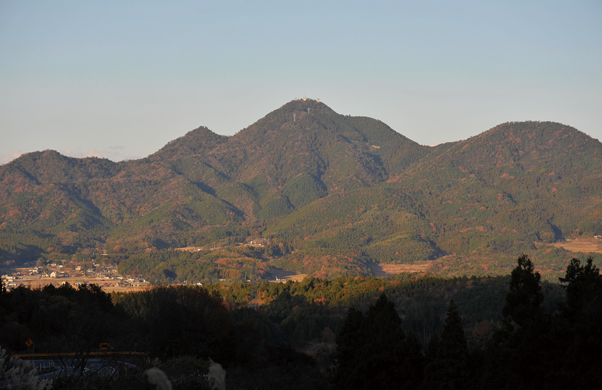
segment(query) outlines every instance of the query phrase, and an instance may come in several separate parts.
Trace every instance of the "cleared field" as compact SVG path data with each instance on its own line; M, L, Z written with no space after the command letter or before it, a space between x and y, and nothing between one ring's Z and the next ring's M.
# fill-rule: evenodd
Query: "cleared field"
M272 267L270 271L273 275L279 279L283 279L290 280L297 282L299 282L303 280L308 274L299 274L292 271L287 271L285 270Z
M372 263L370 266L372 272L374 276L380 277L384 277L402 273L421 273L426 272L432 267L432 263L428 262L417 262L410 264L382 264Z
M303 281L303 279L309 274L294 274L296 275L292 275L288 277L287 276L287 280L291 280L295 282L299 282Z
M562 248L568 251L574 252L587 253L602 253L602 241L595 239L574 239L576 240L569 241L559 242L551 244L547 244L550 246Z

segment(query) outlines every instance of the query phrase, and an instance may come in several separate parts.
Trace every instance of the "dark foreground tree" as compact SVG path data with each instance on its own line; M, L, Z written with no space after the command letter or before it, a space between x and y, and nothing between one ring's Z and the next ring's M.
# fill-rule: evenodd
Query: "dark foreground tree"
M568 328L567 332L570 343L565 354L563 371L565 383L574 385L578 388L602 388L602 333L602 276L590 257L584 266L578 259L572 259L567 268L566 277L559 279L566 289L567 301L561 311L561 319Z
M512 330L516 324L521 327L527 327L532 326L545 315L545 311L540 306L544 299L540 284L541 277L539 273L534 271L534 267L531 261L527 255L521 255L517 261L517 267L511 272L510 290L506 297L506 304L503 309L502 313L506 321L507 329Z
M374 305L370 307L366 315L352 308L349 309L347 317L337 337L335 388L342 389L385 389L413 388L419 383L422 364L422 357L420 353L420 346L414 338L406 338L401 327L401 322L393 303L388 301L383 293Z
M210 357L224 361L223 353L228 353L224 348L231 326L231 319L219 296L199 287L178 286L169 288L161 287L134 294L130 294L120 301L119 306L132 319L131 340L132 348L136 342L138 348L149 352L152 357L156 356L162 359L185 355L191 355L205 358Z
M551 316L540 306L544 298L540 283L540 274L534 271L534 267L527 255L521 255L518 259L516 268L512 271L509 290L502 313L504 318L502 328L495 333L492 341L488 347L487 354L486 370L481 387L495 389L516 389L520 388L533 389L549 389L554 388L558 382L557 377L557 369L559 365L557 329Z
M441 337L434 335L429 346L429 355L430 361L425 370L425 389L466 389L469 378L469 353L462 322L460 314L453 300L449 304Z

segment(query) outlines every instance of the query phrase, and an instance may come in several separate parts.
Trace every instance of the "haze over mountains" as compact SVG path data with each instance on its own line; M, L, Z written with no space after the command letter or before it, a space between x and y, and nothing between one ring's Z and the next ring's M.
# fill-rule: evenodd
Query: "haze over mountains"
M99 158L72 159L50 150L28 154L0 167L0 257L3 263L34 261L41 256L70 256L97 250L127 258L178 247L221 247L218 257L215 251L202 251L196 261L214 263L224 259L252 260L255 268L279 267L320 276L369 273L371 263L409 263L428 260L435 272L505 273L512 267L517 254L527 252L539 259L544 275L563 271L570 256L561 249L543 246L561 240L602 234L602 143L569 126L550 122L516 122L502 124L469 139L430 147L417 144L376 119L339 115L323 103L308 99L289 102L233 136L221 136L202 126L171 142L147 158L117 163ZM229 245L260 236L269 241L261 252L247 253ZM228 262L223 260L215 275L223 276Z

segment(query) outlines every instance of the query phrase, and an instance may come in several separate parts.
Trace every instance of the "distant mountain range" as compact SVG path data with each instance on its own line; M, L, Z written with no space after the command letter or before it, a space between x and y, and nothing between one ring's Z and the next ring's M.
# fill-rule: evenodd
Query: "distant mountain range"
M26 154L0 168L0 260L4 263L34 261L40 258L84 256L104 252L122 262L132 255L150 254L180 247L203 247L202 259L217 261L207 248L219 247L226 252L235 243L257 238L266 238L264 250L251 255L238 251L236 256L278 267L321 276L370 273L372 263L407 263L430 261L434 272L496 273L510 269L513 257L525 251L540 259L541 272L555 273L564 268L568 255L561 249L544 245L565 239L602 234L602 143L571 127L553 122L514 122L502 124L470 139L430 147L420 145L372 118L339 115L323 103L308 99L289 102L233 136L221 136L202 126L171 142L152 155L142 159L117 163L101 158L70 158L51 150Z

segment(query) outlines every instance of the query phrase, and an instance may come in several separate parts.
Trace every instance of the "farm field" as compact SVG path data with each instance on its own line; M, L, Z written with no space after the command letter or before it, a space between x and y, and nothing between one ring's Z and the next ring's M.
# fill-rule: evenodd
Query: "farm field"
M290 280L295 282L299 282L303 280L308 274L299 274L292 271L288 271L281 269L276 268L272 268L270 272L277 278L277 281L286 281Z
M577 239L554 243L548 245L555 247L562 248L568 251L574 252L585 253L602 253L602 240L596 239L597 238L589 239L581 239L577 238Z
M415 262L411 264L382 264L372 263L370 267L373 274L378 277L384 277L402 273L421 273L426 272L432 267L432 263L428 262Z

